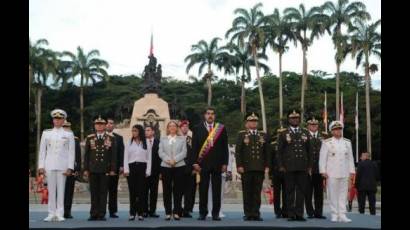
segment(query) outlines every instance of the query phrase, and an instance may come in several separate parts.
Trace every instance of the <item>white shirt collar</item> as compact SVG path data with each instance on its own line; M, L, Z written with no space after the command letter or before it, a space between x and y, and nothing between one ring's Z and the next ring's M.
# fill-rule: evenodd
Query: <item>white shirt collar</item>
M309 131L310 133L313 137L317 137L318 135L318 131L314 132Z
M296 130L297 129L299 129L298 125L297 127L290 126L290 127L294 133Z
M257 134L257 129L249 129L249 131L253 134Z
M175 142L176 140L177 135L173 136L169 135L167 136L168 138L170 144L171 142L171 144Z

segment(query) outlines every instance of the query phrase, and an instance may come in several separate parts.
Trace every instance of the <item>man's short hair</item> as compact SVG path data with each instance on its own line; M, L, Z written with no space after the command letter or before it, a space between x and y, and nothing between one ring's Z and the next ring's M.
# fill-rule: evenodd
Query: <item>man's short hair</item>
M203 114L204 114L208 113L206 112L210 110L214 112L215 113L216 113L216 109L213 107L209 106L205 108L203 112Z
M152 125L146 125L144 128L144 129L149 128L153 131L155 131Z
M108 121L109 120L115 121L114 118L109 116L108 118L107 116L107 123Z

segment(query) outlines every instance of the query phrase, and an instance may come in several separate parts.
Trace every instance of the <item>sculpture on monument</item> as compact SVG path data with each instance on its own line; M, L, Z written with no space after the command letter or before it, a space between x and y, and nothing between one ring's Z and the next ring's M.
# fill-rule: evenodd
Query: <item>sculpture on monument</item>
M158 94L160 90L160 83L162 76L162 70L161 63L160 65L159 63L157 67L157 60L154 56L155 55L150 55L149 57L148 55L149 61L148 65L146 65L144 69L143 76L144 81L142 85L142 90L144 94L149 93L156 93Z

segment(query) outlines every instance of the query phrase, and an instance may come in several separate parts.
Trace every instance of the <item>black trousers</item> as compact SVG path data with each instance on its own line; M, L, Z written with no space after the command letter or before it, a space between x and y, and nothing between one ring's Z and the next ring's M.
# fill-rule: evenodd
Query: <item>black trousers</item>
M288 216L291 217L298 216L302 217L304 212L304 198L306 191L306 184L308 179L308 175L306 171L293 171L291 172L285 172L286 193L287 201Z
M114 175L116 176L109 176L108 185L108 209L110 214L114 214L117 213L118 209L117 204L118 184L119 179L119 175Z
M182 198L184 182L184 174L185 166L180 167L173 168L161 167L162 180L163 188L163 198L165 210L166 215L176 214L181 215L182 213ZM172 210L172 200L174 208Z
M129 214L130 212L130 216L136 216L137 214L142 217L143 213L144 197L146 168L146 163L140 162L134 162L129 164L129 175L127 178L128 185L129 189L130 209Z
M321 175L322 174L317 174L315 173L310 176L308 174L308 176L305 201L306 211L309 216L322 216L323 212L323 179ZM314 197L314 206L313 208L312 201L312 197Z
M196 183L196 174L192 175L192 172L185 172L184 175L184 186L183 184L184 189L183 194L184 204L183 211L184 213L188 213L193 212L194 203L195 203Z
M71 175L66 177L65 189L64 198L64 215L71 215L71 210L73 198L74 189L75 185L75 176Z
M365 213L365 211L366 195L368 198L370 214L375 216L376 212L376 192L374 191L358 191L358 196L359 212L363 214Z
M156 209L158 194L159 174L160 173L156 173L146 178L146 184L144 196L144 213L153 214L156 212Z
M256 171L249 171L251 172L246 172L242 174L243 197L244 214L248 217L259 217L260 215L261 195L262 187L264 176L264 172Z
M208 193L210 179L212 184L212 197L213 201L212 210L212 216L215 217L219 216L221 205L221 188L222 178L221 171L213 170L202 169L200 173L200 181L199 190L200 197L199 208L199 212L201 216L206 216L208 213Z
M274 202L273 200L274 206L274 211L276 215L287 215L286 200L285 179L284 172L282 172L275 170L274 172L273 170L273 175L272 179L274 194Z
M104 217L106 213L107 200L108 184L108 176L104 173L93 173L91 172L89 176L89 181L91 197L91 208L90 213L91 217Z

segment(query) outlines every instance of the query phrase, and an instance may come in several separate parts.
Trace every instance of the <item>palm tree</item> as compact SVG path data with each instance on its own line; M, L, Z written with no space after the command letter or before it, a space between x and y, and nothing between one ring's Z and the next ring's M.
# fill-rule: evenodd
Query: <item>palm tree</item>
M371 140L371 125L370 102L370 98L369 94L370 88L370 71L375 71L375 66L370 66L369 59L373 54L381 59L381 34L377 30L381 23L381 19L367 26L362 20L354 20L354 25L350 30L353 34L351 38L352 44L352 57L356 57L356 69L362 62L365 68L365 81L366 103L366 116L367 138L367 150L371 155L372 151Z
M246 42L250 48L251 53L255 64L261 107L262 119L263 131L267 131L266 117L264 100L262 87L262 83L260 78L259 69L259 64L257 60L257 53L258 49L262 47L264 42L265 37L264 32L262 27L264 22L264 16L260 8L262 7L262 3L259 3L254 6L248 11L242 8L237 8L233 13L238 16L233 20L232 24L232 28L227 31L225 37L228 38L230 34L233 34L231 38L231 43L235 40L240 47L244 47L245 39L247 40Z
M31 88L32 81L36 91L36 100L35 104L36 116L37 131L36 138L36 158L35 160L37 165L38 159L38 153L40 141L41 131L42 97L43 88L47 85L48 79L50 75L55 75L55 71L57 64L56 53L49 49L42 47L42 45L48 45L47 40L41 39L32 45L30 40L29 45L29 68L32 72L29 77L33 77L29 83ZM30 88L29 93L30 95Z
M222 49L218 45L218 41L222 39L215 37L208 44L205 40L201 40L196 44L192 45L191 51L193 52L186 57L184 61L189 63L186 68L186 73L188 74L191 68L196 64L200 64L198 71L198 75L201 75L204 67L207 67L207 72L203 78L207 84L208 92L208 97L207 102L208 106L211 106L212 98L212 88L211 81L214 75L212 69L212 64L217 66L220 62L221 57L222 59Z
M288 48L287 43L292 41L296 44L297 41L295 33L292 30L291 24L283 17L281 17L279 10L275 9L273 14L265 17L266 22L264 27L266 35L265 49L269 44L273 50L278 53L279 57L279 117L280 127L282 127L283 117L283 93L282 62L282 58L283 54L287 51L289 47Z
M236 73L237 79L240 83L241 87L241 112L243 116L246 114L246 106L245 87L245 83L250 82L251 78L251 73L250 68L255 66L255 62L252 55L251 56L250 46L246 44L243 48L233 43L228 43L224 48L228 50L231 54L230 59L230 64L234 69L230 71ZM258 64L260 68L262 68L265 72L269 72L269 67L265 64L259 61L262 60L267 60L268 58L265 53L262 52L257 54Z
M336 49L335 59L336 65L336 120L339 120L339 114L340 116L339 107L340 107L339 102L340 98L339 87L339 81L340 65L344 60L347 54L347 48L346 46L347 36L342 34L342 25L351 26L352 21L357 18L357 19L366 20L371 18L368 12L366 12L366 6L361 2L355 2L349 3L349 0L338 0L336 6L333 2L329 1L323 4L322 8L328 15L328 26L332 27L333 25L332 38L333 42Z
M108 68L109 66L108 62L102 59L99 59L100 53L98 50L94 49L87 53L80 47L78 47L76 55L66 51L62 54L71 57L72 73L72 77L74 78L78 76L80 77L80 115L81 137L81 141L85 140L84 139L84 120L83 116L84 110L84 88L89 84L90 80L93 85L98 79L103 80L108 79L108 74L104 68Z
M57 86L61 83L60 89L65 90L67 86L68 80L73 77L73 62L71 61L61 60L59 59L57 63L55 82L54 85Z
M307 87L307 55L308 47L311 46L314 38L317 38L321 35L326 31L326 17L322 13L321 7L313 7L307 11L306 10L304 5L300 3L299 9L293 8L286 8L284 11L285 16L283 17L291 24L296 36L297 40L301 43L303 54L303 70L301 92L301 121L304 122L304 107L305 91ZM308 38L307 33L310 30L310 35Z

